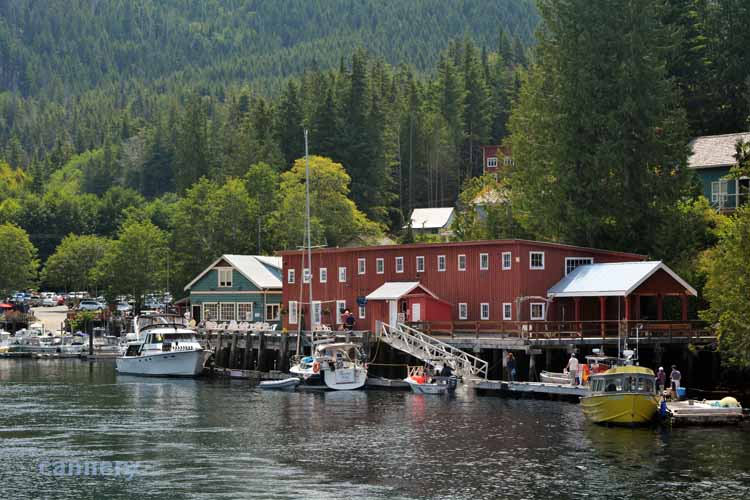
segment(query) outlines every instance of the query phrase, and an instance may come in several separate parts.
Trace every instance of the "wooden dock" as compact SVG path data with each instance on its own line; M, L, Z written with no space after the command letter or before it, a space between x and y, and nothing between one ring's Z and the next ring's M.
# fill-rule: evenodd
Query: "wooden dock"
M707 402L690 400L686 401L675 401L667 402L667 413L663 420L674 426L701 425L735 425L740 423L745 418L742 407L723 407L715 406Z
M491 394L493 393L517 397L532 397L571 400L577 402L579 398L587 393L587 388L583 386L574 386L566 384L557 384L537 382L514 382L506 381L486 380L475 383L475 390L483 394Z
M367 388L376 389L397 389L401 390L405 389L407 390L411 388L408 383L402 380L398 379L391 379L380 377L368 377L365 384Z

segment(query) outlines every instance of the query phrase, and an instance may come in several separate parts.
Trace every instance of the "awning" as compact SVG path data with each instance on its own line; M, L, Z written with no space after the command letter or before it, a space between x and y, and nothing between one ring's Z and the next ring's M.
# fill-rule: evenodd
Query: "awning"
M419 289L434 298L439 299L436 295L424 287L418 282L386 282L368 295L366 297L367 300L396 300L411 293L416 289Z
M696 290L660 261L643 261L639 262L627 262L592 264L579 266L548 290L548 296L561 298L568 297L613 296L628 296L657 271L662 270L672 278L688 293L692 295L697 295Z

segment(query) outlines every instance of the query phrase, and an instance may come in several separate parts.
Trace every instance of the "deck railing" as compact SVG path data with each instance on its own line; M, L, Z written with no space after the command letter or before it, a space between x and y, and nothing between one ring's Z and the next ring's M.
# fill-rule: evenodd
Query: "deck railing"
M592 321L439 321L409 323L409 325L429 335L438 336L500 336L518 337L531 340L550 339L590 338L594 337L615 338L619 335L634 336L639 325L639 335L643 337L710 337L715 335L705 321L688 320L684 321L662 320L610 320L604 321L594 320Z

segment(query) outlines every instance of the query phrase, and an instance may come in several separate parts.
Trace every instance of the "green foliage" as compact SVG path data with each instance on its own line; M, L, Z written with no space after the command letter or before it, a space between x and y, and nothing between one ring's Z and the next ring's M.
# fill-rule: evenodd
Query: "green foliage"
M167 289L168 273L168 234L149 222L130 219L123 224L118 233L118 238L106 250L91 273L109 299L113 300L117 295L132 294L136 301L135 308L139 312L144 293Z
M310 192L312 245L342 246L358 238L378 236L382 233L379 225L369 220L348 196L350 177L342 165L324 157L310 156ZM298 159L290 170L281 175L280 198L278 210L271 215L271 224L275 233L278 248L295 248L303 244L305 213L305 159Z
M539 4L545 25L533 63L524 79L519 99L511 117L511 146L516 164L511 179L513 205L524 228L535 237L594 247L649 253L670 212L682 196L688 193L690 179L682 166L686 164L688 135L684 111L679 106L678 95L665 70L665 39L667 31L658 18L658 0L638 0L626 3L610 0L591 3L584 0L544 0Z
M109 239L97 236L89 235L80 236L71 234L64 238L46 262L42 274L42 281L47 288L71 291L76 290L92 290L94 281L93 270L99 261L108 250L112 243Z
M515 238L525 238L526 234L515 219L510 200L510 193L506 182L491 174L469 179L465 184L460 196L456 216L451 228L457 241Z
M3 257L3 270L0 274L0 297L6 297L16 290L21 290L31 287L36 278L38 265L36 258L36 249L30 241L27 233L22 229L12 224L5 223L0 225L0 253Z
M750 208L744 207L737 210L727 222L720 227L718 244L703 255L701 263L707 279L704 291L711 305L702 313L702 317L712 323L716 329L723 361L735 366L746 367L750 366L750 308L748 308L748 297L750 297L750 260L747 255L750 244Z

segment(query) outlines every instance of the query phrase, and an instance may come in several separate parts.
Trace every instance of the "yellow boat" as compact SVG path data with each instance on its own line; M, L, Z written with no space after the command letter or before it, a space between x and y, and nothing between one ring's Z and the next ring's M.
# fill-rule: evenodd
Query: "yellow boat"
M590 387L589 394L581 398L581 404L585 415L591 422L607 424L630 425L641 424L649 422L654 418L657 412L659 401L655 385L655 373L650 369L639 366L626 365L614 367L602 373L590 376Z

